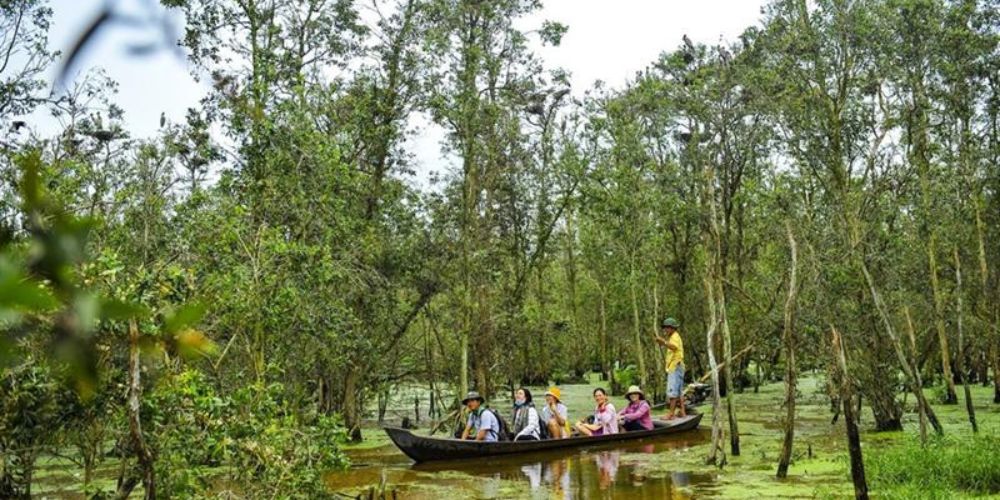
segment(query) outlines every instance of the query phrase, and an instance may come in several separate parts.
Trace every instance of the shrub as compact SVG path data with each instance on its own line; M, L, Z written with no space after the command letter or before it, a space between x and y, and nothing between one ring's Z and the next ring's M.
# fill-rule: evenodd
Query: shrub
M0 498L29 497L36 460L52 441L54 435L53 430L58 428L61 421L57 399L61 396L62 386L53 380L51 373L44 365L29 359L25 364L0 371Z
M332 418L320 415L304 415L281 400L285 389L279 384L264 386L254 384L236 391L229 397L219 396L199 371L188 370L159 386L149 399L148 412L150 420L155 423L154 440L158 455L157 470L164 491L179 497L199 496L209 491L219 494L230 493L238 496L280 498L314 498L326 495L322 473L347 466L347 461L337 445L345 440L344 428Z
M614 371L616 387L611 388L611 391L616 394L623 392L619 389L624 389L632 385L637 385L639 382L638 368L634 365L629 365L625 367Z

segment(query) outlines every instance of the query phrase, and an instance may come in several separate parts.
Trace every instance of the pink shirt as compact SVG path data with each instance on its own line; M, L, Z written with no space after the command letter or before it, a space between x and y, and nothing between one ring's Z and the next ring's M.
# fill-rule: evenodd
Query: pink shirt
M594 423L603 426L599 431L595 432L595 435L600 435L618 433L618 423L616 410L611 403L606 403L603 409L599 408L595 408L595 419Z
M630 402L630 404L620 412L620 414L626 422L638 421L639 425L645 429L649 430L653 429L653 424L651 416L650 407L647 401L643 400L639 400L635 402Z

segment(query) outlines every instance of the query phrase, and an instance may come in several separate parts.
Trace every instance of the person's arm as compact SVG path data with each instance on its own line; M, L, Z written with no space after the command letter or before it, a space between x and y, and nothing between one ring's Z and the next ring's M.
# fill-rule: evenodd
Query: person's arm
M634 413L630 412L631 405L625 407L619 412L619 416L623 421L628 422L636 419L638 417Z
M615 418L616 414L614 411L607 411L603 412L595 412L594 417L594 422L589 426L593 430L597 430L603 428L611 419Z
M655 335L655 341L661 345L665 346L669 344L669 340L668 339L664 339L661 334L657 333Z
M463 440L469 439L472 427L472 415L470 414L467 419L467 423L464 430L463 431L461 438Z
M651 409L649 403L644 400L639 406L633 416L633 420L637 421L642 419L646 415L650 414Z
M487 429L481 429L477 434L475 440L478 441L484 441L488 432Z
M567 412L560 413L558 407L551 407L551 412L556 421L559 426L565 426L567 419Z
M594 418L594 423L588 423L584 420L581 420L577 425L581 427L585 428L591 431L595 431L603 427L602 425L595 415Z

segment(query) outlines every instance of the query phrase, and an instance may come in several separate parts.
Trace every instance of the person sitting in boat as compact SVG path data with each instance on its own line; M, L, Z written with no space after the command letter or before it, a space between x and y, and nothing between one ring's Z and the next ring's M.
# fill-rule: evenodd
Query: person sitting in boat
M485 400L477 391L471 391L461 403L467 407L469 414L466 426L461 436L462 440L472 439L477 441L492 442L498 441L500 429L500 424L493 412L483 407Z
M540 440L539 415L532 401L532 395L528 389L523 387L515 390L515 398L512 417L513 427L514 441L529 440Z
M615 408L608 400L606 392L603 388L598 388L593 391L593 396L596 403L597 403L593 417L593 423L589 423L581 421L576 424L575 428L581 434L587 436L601 436L601 435L618 433L618 417Z
M561 401L561 390L557 387L551 387L545 394L546 405L541 412L541 423L545 428L550 439L559 439L569 437L568 413L568 409Z
M632 431L653 430L653 424L651 414L651 408L649 404L646 400L643 393L637 385L631 385L625 395L630 404L619 412L618 417L625 431Z

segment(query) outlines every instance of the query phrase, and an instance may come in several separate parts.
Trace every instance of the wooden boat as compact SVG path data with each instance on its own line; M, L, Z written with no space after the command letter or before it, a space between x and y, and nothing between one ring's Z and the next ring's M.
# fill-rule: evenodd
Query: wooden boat
M425 462L447 460L455 460L534 452L553 449L603 444L655 437L687 431L697 428L703 415L696 414L668 421L654 420L654 429L646 431L635 431L591 437L586 436L536 441L519 441L483 442L416 435L408 430L396 427L384 427L385 431L396 446L406 455L417 462Z

